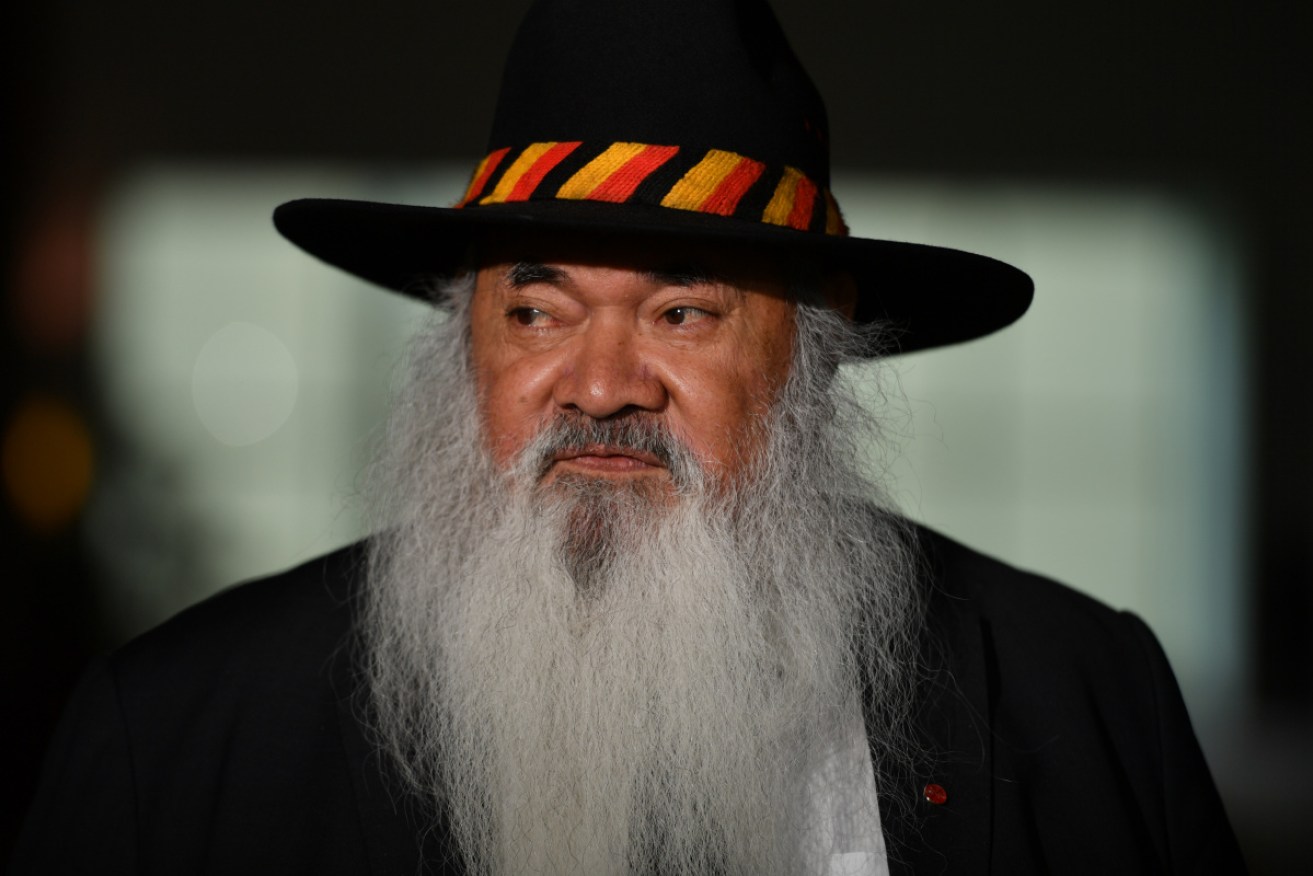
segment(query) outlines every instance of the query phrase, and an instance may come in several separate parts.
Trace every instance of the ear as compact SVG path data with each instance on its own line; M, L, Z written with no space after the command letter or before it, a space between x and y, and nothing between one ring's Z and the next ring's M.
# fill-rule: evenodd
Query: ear
M842 272L829 275L825 280L822 290L822 294L828 307L840 313L849 320L854 319L857 300L857 288L853 277L848 272Z

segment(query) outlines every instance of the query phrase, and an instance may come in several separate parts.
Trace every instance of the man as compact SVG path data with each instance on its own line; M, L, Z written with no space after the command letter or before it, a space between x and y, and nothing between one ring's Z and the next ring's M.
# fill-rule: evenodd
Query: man
M70 706L18 860L28 872L719 873L1236 872L1243 867L1166 662L1143 623L903 522L856 462L880 426L834 378L843 361L967 340L1010 324L1030 303L1029 278L983 256L848 237L829 187L824 109L766 6L755 2L546 0L531 11L511 52L489 151L455 209L300 200L278 209L279 230L310 252L374 282L435 300L435 320L421 335L371 483L379 531L369 542L205 603L95 665Z

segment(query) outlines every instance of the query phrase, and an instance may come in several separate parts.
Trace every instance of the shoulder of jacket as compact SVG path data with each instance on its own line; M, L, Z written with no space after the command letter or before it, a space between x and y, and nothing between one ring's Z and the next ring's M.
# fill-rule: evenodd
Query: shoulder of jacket
M979 552L926 527L915 528L926 568L932 621L950 614L960 621L981 622L996 639L1001 638L1019 650L1041 653L1110 649L1126 654L1127 645L1136 639L1142 626L1126 612L1117 610L1094 598L1045 576L1026 571Z
M207 671L220 673L242 666L285 666L299 655L321 654L341 644L348 632L365 555L362 542L334 551L277 574L232 586L185 610L118 649L107 658L112 671L121 678L155 674L199 678Z

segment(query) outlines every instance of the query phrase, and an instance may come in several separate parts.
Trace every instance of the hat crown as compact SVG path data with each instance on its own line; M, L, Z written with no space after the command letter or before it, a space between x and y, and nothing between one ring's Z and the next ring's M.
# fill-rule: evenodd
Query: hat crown
M827 118L821 97L793 52L771 8L762 0L539 0L526 15L508 56L488 151L543 141L631 142L727 150L771 165L792 166L825 188L829 180Z

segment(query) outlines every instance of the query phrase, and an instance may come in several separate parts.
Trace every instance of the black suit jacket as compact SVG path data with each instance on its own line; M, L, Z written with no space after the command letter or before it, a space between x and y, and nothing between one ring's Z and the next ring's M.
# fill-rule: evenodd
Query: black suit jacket
M16 873L413 874L461 872L443 829L429 830L364 734L351 653L351 620L362 555L357 545L273 578L228 590L93 664L67 708L14 862ZM1243 873L1243 864L1166 659L1144 623L1047 580L1025 574L923 529L930 608L926 655L934 669L923 689L916 727L929 757L918 767L889 779L879 790L893 876L948 873ZM940 784L948 798L937 805L923 799L927 783Z

